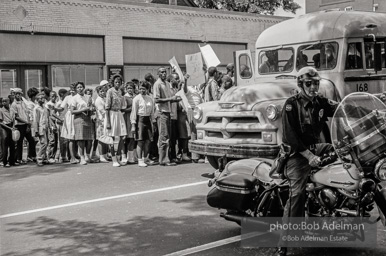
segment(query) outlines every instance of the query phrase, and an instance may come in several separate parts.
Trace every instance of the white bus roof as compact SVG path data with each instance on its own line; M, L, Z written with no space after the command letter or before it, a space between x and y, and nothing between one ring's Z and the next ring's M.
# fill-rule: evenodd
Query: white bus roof
M299 43L313 41L325 40L348 37L362 37L366 34L374 34L377 36L386 36L386 13L363 12L353 11L322 11L320 12L310 13L288 20L284 21L269 28L263 31L256 41L256 48L260 48L267 47Z

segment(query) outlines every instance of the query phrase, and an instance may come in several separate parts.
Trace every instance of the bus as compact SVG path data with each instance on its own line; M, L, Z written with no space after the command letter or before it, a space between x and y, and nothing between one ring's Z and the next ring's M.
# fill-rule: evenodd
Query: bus
M277 156L282 137L281 128L281 113L283 104L287 98L298 93L296 74L303 66L311 66L316 68L322 78L320 85L320 95L338 102L351 92L367 92L373 94L381 94L385 91L386 79L385 53L386 33L386 13L328 10L319 12L306 14L277 24L262 32L255 43L254 62L250 50L238 51L234 53L235 65L235 86L225 92L219 101L199 104L194 111L194 117L197 124L197 139L190 141L189 146L191 152L206 155L211 165L217 169L219 165L219 160L239 159L256 157L268 159L273 159ZM321 135L321 141L330 142L327 125Z

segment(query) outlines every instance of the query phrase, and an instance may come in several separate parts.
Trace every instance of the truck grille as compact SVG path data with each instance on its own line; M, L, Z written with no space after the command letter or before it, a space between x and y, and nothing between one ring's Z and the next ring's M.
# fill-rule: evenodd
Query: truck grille
M220 143L250 144L277 144L276 134L277 128L271 124L266 122L260 111L246 111L244 112L211 112L207 114L202 123L197 124L197 131L201 132L204 140Z

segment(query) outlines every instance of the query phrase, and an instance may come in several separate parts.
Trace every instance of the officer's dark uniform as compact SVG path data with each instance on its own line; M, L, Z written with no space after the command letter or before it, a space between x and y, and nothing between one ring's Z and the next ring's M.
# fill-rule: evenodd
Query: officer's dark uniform
M320 134L328 117L332 117L338 105L337 103L320 96L315 97L312 102L301 93L289 98L286 101L282 111L283 131L283 143L287 144L291 146L291 155L284 171L285 176L288 178L290 187L290 197L286 204L284 212L285 217L304 217L305 193L305 188L308 176L311 169L307 159L299 153L308 149L315 155L320 156L332 149L332 144L320 143Z

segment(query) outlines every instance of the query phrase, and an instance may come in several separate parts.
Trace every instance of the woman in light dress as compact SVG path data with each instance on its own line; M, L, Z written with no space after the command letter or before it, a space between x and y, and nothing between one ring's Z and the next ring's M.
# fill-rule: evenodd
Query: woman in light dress
M102 84L103 80L101 83L102 85L98 86L96 89L98 96L95 101L95 105L97 118L96 125L96 139L99 140L99 149L100 157L99 159L101 163L106 163L108 162L107 158L108 146L98 139L100 139L104 134L104 130L105 112L105 101L107 89L107 84Z
M64 112L64 122L61 131L61 136L65 139L69 140L69 145L70 157L71 157L70 161L73 165L80 162L75 158L76 154L76 149L77 147L75 142L75 138L74 123L73 125L74 118L71 112L72 111L69 111L71 106L73 97L76 95L75 84L71 84L69 91L69 95L66 96L58 109L59 112Z
M126 164L125 162L119 163L117 154L120 154L123 146L123 139L127 134L125 121L123 115L121 111L126 109L126 102L122 93L121 87L122 85L122 77L117 74L111 77L111 82L113 87L108 90L106 94L105 108L106 112L106 116L104 124L104 134L111 137L115 140L118 140L118 147L116 152L114 149L114 145L110 146L113 162L113 167L118 167Z

